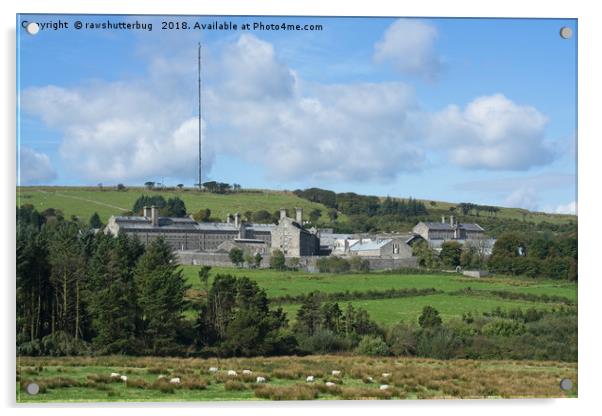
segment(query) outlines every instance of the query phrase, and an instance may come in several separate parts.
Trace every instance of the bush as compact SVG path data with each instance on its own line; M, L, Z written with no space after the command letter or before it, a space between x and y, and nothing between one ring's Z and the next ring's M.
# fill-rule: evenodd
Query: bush
M526 332L526 328L525 324L515 320L507 319L494 319L493 321L489 322L482 327L481 331L483 335L504 336L512 336L521 335Z
M389 329L386 338L390 351L394 355L415 355L417 351L417 335L418 329L414 325L403 323L401 323Z
M430 328L421 332L417 347L417 352L419 356L441 359L449 359L457 356L457 352L461 346L461 341L453 331L443 326L437 326L439 327Z
M390 355L390 351L388 345L384 342L382 338L378 337L370 336L364 336L360 341L356 349L356 353L365 355L376 356L386 356Z
M316 264L320 273L344 273L349 271L351 267L350 262L342 258L334 256L330 256L328 257L324 257L317 260Z
M330 330L318 329L313 335L301 340L300 345L303 350L313 353L328 353L348 350L350 346L348 341L344 338L338 336L331 331Z

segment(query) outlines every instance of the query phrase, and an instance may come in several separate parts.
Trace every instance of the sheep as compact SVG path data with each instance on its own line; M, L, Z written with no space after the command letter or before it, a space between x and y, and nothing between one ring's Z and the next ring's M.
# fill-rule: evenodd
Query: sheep
M339 370L332 370L331 374L333 375L331 376L339 376L341 375L341 371Z
M180 377L175 377L170 379L170 384L180 384L181 382L181 381Z
M314 376L312 375L308 376L307 375L306 382L314 382Z
M157 379L159 380L167 378L165 377L167 376L160 374L162 375L158 375Z
M389 385L383 384L384 385L380 385L379 389L382 390L387 390L389 389Z
M218 371L218 368L216 367L210 367L209 370L210 373L213 373Z
M122 381L127 382L128 378L126 375L121 375L120 378Z
M332 387L336 386L336 384L332 382L328 381L330 382L326 382L325 385L328 387Z
M119 375L121 374L117 373L114 372L110 374L110 377L113 378L118 378L121 376Z
M237 376L237 372L233 370L228 370L227 375L230 376L236 377Z
M374 381L373 377L369 376L367 377L366 378L367 382L369 383L373 383Z
M265 383L266 381L265 377L259 376L256 379L256 383Z
M243 375L248 375L252 374L252 371L247 369L244 369L242 372Z
M382 376L383 378L387 378L391 376L391 373L382 373Z

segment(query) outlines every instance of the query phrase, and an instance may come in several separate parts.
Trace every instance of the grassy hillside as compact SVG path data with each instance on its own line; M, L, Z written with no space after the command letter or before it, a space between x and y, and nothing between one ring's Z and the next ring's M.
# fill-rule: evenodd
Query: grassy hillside
M101 189L97 187L17 187L17 205L31 204L40 211L50 207L60 209L68 218L74 215L86 220L96 211L104 223L109 217L132 209L135 200L141 195L163 195L165 199L177 196L183 199L189 212L195 212L208 207L212 212L212 217L222 219L229 213L264 210L273 212L282 207L290 209L301 206L304 210L304 218L308 219L309 212L314 209L322 210L322 219L327 218L327 209L324 205L303 199L288 191L253 190L223 195L186 189L181 191L149 191L142 188L131 187L124 191L119 191L109 188ZM536 223L544 221L555 224L562 224L576 221L576 216L533 212L517 208L501 208L495 217L486 212L481 212L479 217L472 215L461 218L477 222L489 218L526 221ZM439 219L442 214L448 216L453 213L448 209L457 205L454 203L424 200L430 217ZM338 221L347 222L347 216L341 215ZM458 216L457 210L453 214Z
M67 218L75 215L87 221L94 212L98 212L102 221L106 222L111 215L118 215L125 211L131 210L136 199L142 195L161 195L165 198L178 197L184 200L188 212L196 212L201 209L208 208L212 211L211 217L225 220L227 213L266 210L271 213L283 207L289 209L300 206L304 211L304 216L307 220L310 211L314 209L321 209L323 217L327 217L327 208L322 205L302 199L289 192L267 191L261 190L236 193L224 195L205 192L201 193L192 190L172 191L149 191L142 188L129 188L125 191L118 191L110 189L102 190L90 187L18 187L17 192L17 205L31 204L39 211L49 208L61 209Z

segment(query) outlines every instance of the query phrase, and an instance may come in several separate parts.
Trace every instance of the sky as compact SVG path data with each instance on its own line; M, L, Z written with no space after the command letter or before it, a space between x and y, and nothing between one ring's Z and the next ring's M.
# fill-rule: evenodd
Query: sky
M20 185L80 185L113 184L140 185L147 181L190 186L197 182L198 137L197 44L202 44L202 110L203 180L237 183L246 188L287 189L318 187L342 192L506 206L558 213L576 213L576 96L577 24L575 19L342 18L293 17L17 15L17 28L24 22L39 22L41 29L36 36L17 30L18 137L17 176ZM322 25L322 30L242 30L243 23L273 24ZM74 29L75 23L152 23L152 29ZM209 24L213 22L237 24L237 30L194 29L194 23ZM163 21L189 24L190 29L162 30ZM573 30L571 39L563 39L558 33L565 25ZM68 28L52 29L57 22L68 22Z

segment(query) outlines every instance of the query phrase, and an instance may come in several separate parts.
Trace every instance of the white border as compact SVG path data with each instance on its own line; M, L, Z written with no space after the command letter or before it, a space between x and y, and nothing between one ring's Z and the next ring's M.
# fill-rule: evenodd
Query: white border
M295 1L261 0L217 1L212 3L183 0L132 0L128 2L116 0L71 2L66 0L13 0L0 2L2 11L0 18L3 32L2 53L2 89L5 93L0 112L4 134L2 142L2 165L3 193L0 216L4 225L0 252L2 268L2 303L3 328L0 381L3 406L10 408L5 414L81 415L82 411L90 415L102 415L119 410L132 414L158 415L200 412L215 415L238 413L249 415L286 415L329 414L342 410L354 414L364 414L369 411L400 414L407 413L458 415L481 414L486 412L488 416L530 412L549 415L586 414L593 413L600 388L600 317L599 300L602 292L599 262L595 261L601 249L602 221L599 214L601 207L600 172L600 124L602 110L599 101L602 70L599 51L602 38L602 23L593 2L558 1L530 2L523 0L488 1L452 0L404 2L394 6L392 1L372 0L362 2L314 0ZM579 218L580 222L579 261L581 279L579 286L580 335L579 340L579 399L553 400L436 401L406 402L343 402L249 403L201 405L191 404L154 405L145 403L143 408L123 405L100 407L15 407L14 369L15 355L14 339L15 293L14 284L15 240L14 235L15 171L15 15L19 13L81 13L186 14L321 15L375 16L534 17L579 18ZM190 406L201 408L194 411Z

